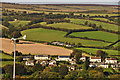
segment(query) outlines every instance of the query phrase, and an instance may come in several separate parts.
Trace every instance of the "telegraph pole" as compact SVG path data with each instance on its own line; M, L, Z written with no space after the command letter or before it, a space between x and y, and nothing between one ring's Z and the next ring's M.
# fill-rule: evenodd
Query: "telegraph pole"
M14 61L13 74L13 80L15 80L15 60L16 56L15 58L16 54L16 39L14 39Z

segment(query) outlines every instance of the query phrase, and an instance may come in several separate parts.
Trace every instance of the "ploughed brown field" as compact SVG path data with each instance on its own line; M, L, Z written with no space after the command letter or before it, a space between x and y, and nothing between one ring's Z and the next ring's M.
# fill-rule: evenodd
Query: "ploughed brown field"
M15 44L17 45L16 50L23 53L24 54L29 54L29 53L37 55L39 54L43 54L44 56L44 54L47 55L70 55L71 52L72 54L72 50L64 49L66 48L58 47L49 45L39 44L41 43L36 43L28 41L20 41L20 43L19 44ZM8 53L11 54L14 50L14 46L13 41L12 43L10 39L2 38L0 38L1 41L2 39L2 49L0 47L0 50L3 50L3 51Z

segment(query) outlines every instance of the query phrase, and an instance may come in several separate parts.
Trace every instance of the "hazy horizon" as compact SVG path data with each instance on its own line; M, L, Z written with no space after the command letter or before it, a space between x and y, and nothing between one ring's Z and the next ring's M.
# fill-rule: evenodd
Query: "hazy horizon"
M5 2L4 0L5 3L12 3L25 4L97 4L110 5L119 5L119 3L117 2ZM3 2L3 1L2 1L2 2Z

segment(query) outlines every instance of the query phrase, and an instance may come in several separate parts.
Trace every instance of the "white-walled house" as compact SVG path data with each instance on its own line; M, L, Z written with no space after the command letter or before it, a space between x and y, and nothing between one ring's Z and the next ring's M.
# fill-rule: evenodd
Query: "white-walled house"
M34 58L36 60L49 60L49 57L44 55L35 55Z
M43 66L46 66L48 63L48 61L42 61L39 63Z
M58 56L58 58L56 58L56 61L71 61L70 57L68 56Z
M108 68L109 68L109 65L107 64L101 64L97 67Z
M80 60L85 61L86 61L86 56L84 54L80 59Z
M30 56L25 56L24 55L23 60L29 60L30 58Z
M26 60L25 65L30 66L34 66L34 61L27 61Z
M90 57L90 62L101 62L101 57Z
M97 67L97 64L95 63L91 63L90 62L89 67Z
M55 60L51 60L50 62L49 60L49 66L57 66L56 61Z
M105 58L105 63L112 64L113 64L117 63L117 59L115 58Z
M120 69L120 65L118 64L113 64L110 66L114 69Z

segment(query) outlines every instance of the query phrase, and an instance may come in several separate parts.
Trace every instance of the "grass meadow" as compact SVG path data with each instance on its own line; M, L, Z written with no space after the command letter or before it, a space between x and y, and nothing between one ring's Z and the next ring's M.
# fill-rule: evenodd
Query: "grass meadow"
M79 37L85 37L89 38L102 40L112 42L114 42L118 40L118 35L116 34L111 33L107 32L99 31L88 31L86 32L74 32L71 34L69 35Z
M107 53L109 54L107 55L118 55L119 53L119 51L115 50L102 49L89 48L76 48L76 49L84 51L88 53L96 54L97 50L101 50L106 52Z
M56 23L52 24L48 24L47 26L50 26L56 28L71 29L91 29L91 27L83 26L74 24L68 23Z
M105 46L110 44L111 43L107 43L99 41L95 41L82 39L74 38L68 38L64 37L67 33L67 32L52 30L44 29L40 28L36 28L38 29L33 29L25 30L21 32L23 36L24 35L27 35L27 40L42 41L52 42L53 41L59 41L63 42L76 43L74 44L80 43L85 46Z
M98 26L100 26L101 24L102 28L115 31L118 31L118 25L111 24L97 21L90 20L80 19L72 19L71 17L70 21L73 23L78 24L83 24L87 21L89 22L87 23L96 24ZM65 18L68 19L70 18Z
M18 20L16 21L9 21L9 23L16 27L21 27L25 26L32 21L22 21Z

